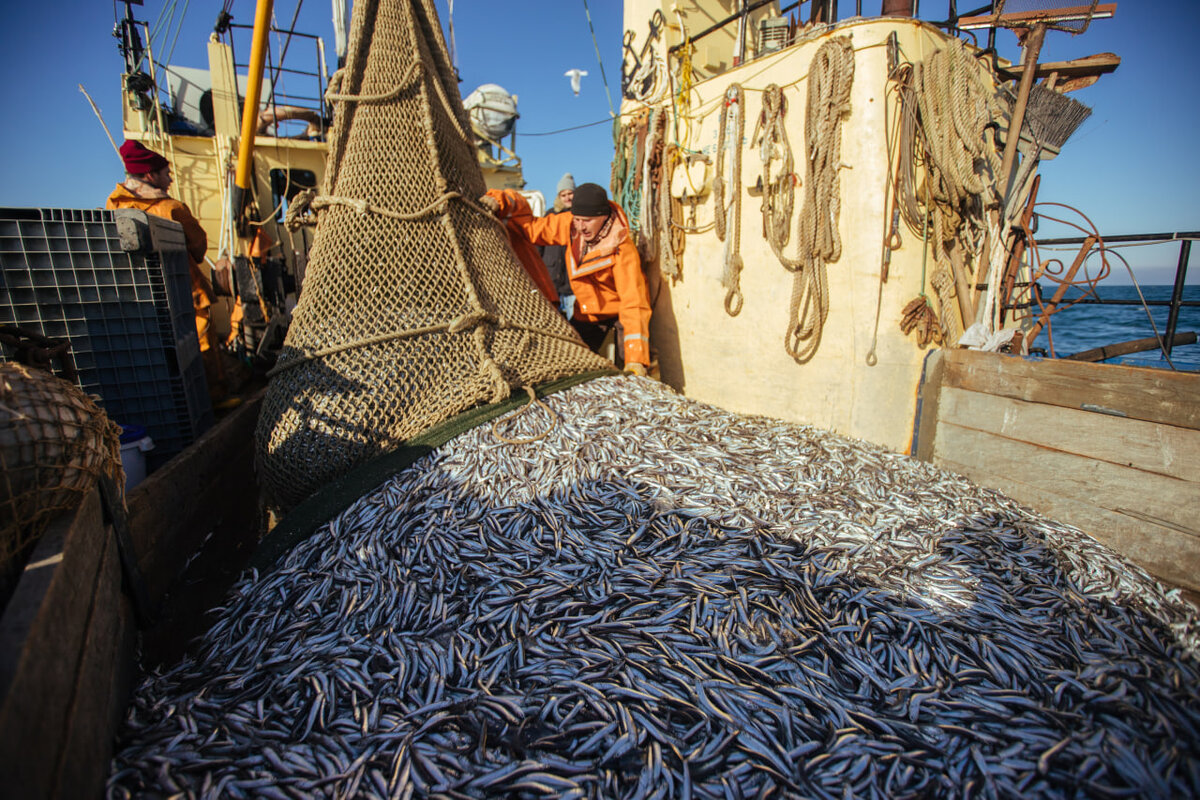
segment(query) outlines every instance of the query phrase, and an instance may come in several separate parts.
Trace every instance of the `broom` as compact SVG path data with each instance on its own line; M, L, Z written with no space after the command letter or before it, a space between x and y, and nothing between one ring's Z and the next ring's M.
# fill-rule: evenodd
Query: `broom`
M1027 154L1014 180L1010 181L1005 197L1006 219L1014 206L1013 200L1021 197L1024 193L1024 187L1045 146L1059 150L1074 132L1091 113L1089 107L1042 84L1032 86L1027 99L1024 121L1034 142L1033 154Z

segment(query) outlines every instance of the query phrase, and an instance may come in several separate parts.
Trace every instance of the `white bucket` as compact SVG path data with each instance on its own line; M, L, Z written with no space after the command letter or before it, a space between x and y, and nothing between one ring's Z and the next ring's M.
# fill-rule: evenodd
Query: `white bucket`
M142 481L146 475L145 453L154 447L152 439L146 435L145 427L134 425L123 426L120 441L120 447L122 464L126 477L125 488L127 492Z

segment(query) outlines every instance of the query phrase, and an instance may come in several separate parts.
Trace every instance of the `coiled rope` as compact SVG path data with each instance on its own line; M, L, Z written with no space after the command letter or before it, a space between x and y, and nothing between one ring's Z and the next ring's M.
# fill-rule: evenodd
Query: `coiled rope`
M744 129L744 90L740 83L733 83L726 90L718 134L716 175L714 180L715 220L718 239L725 242L723 273L721 283L726 290L724 305L726 312L731 316L738 316L743 304L743 297L740 290L740 275L743 265L740 252L741 194L741 147ZM732 196L733 231L729 237L726 201L727 190ZM725 152L731 151L730 184L727 188L724 178ZM729 131L731 119L733 131Z
M959 318L958 294L950 264L956 259L977 266L980 261L991 262L1004 259L1003 233L994 212L1000 201L996 180L1001 161L988 130L1001 112L994 91L971 54L955 39L944 49L932 52L922 63L898 65L892 76L901 104L900 152L897 173L897 202L907 225L915 234L928 230L934 267L930 281L939 299L939 316L947 344L955 344L971 320ZM924 172L925 191L917 190L917 167ZM963 298L967 307L971 298Z
M659 235L659 259L660 271L666 278L677 279L680 275L680 263L685 245L686 237L685 231L681 229L677 221L682 218L682 201L672 195L671 184L675 171L682 163L679 146L669 143L663 149L658 188L659 209L658 213L662 229Z
M788 140L784 124L786 102L781 87L771 83L764 91L761 111L752 143L759 142L762 165L763 200L762 205L762 218L764 235L781 264L791 271L797 271L802 261L785 256L783 251L790 239L796 181L792 149ZM779 174L772 178L772 164L780 162Z
M811 360L819 346L829 303L826 264L839 260L841 251L838 223L840 212L841 124L851 111L850 96L854 72L854 53L850 36L839 36L826 41L817 51L810 66L805 125L805 143L808 153L808 174L803 187L803 201L798 220L799 266L796 270L784 346L789 355L800 364Z
M638 212L642 251L648 256L657 250L658 227L655 218L657 211L655 192L657 185L654 176L660 165L665 129L665 111L660 107L654 107L651 112L648 123L641 170L642 201Z

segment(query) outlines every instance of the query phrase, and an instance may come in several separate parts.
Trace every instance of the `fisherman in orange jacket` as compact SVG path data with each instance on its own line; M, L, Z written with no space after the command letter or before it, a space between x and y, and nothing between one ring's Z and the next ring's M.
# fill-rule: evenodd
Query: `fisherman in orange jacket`
M537 218L528 212L528 204L520 194L511 190L489 190L487 195L494 203L496 216L517 221L534 245L566 245L567 274L575 296L574 308L569 310L568 318L586 344L594 350L598 349L610 329L617 328L617 365L634 374L646 375L649 367L649 322L651 311L647 287L636 248L630 236L627 219L620 207L609 200L602 186L586 182L576 188L570 213Z
M106 209L136 209L177 222L182 226L188 255L197 333L211 395L217 400L224 395L224 371L220 361L215 330L212 325L210 307L216 298L211 282L200 267L207 251L207 234L185 204L170 197L167 192L172 180L169 162L162 156L148 149L137 140L127 140L119 149L126 170L126 180L118 184L107 200Z

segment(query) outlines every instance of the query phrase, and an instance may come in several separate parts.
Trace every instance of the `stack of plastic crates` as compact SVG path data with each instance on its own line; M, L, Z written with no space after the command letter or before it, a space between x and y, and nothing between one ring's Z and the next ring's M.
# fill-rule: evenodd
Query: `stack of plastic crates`
M0 209L0 324L17 326L53 339L68 339L80 387L87 393L97 395L110 418L124 425L142 425L155 444L146 459L153 468L181 450L214 422L195 326L188 261L182 229L177 223L134 210L111 211L78 209L8 209Z

